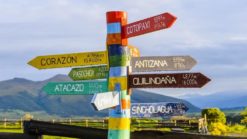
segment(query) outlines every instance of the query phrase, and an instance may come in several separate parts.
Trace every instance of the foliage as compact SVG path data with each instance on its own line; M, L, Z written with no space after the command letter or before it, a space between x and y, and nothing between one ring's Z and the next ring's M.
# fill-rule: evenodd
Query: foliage
M211 123L209 126L209 130L212 135L226 135L227 131L228 131L228 127L224 124L220 122L215 122L217 123Z
M242 116L238 113L236 114L228 114L226 117L227 124L233 125L238 124L242 123L241 122Z
M246 117L247 115L247 107L241 112L241 116Z
M247 117L243 117L245 118L241 120L241 123L246 125L247 127Z
M247 133L247 128L245 126L237 124L236 124L232 126L229 126L228 131L230 133Z
M245 124L247 127L247 106L240 114L243 118L241 121L241 123Z
M224 113L218 108L209 108L207 109L203 109L202 111L202 115L203 117L206 113L207 119L207 123L208 121L209 125L213 123L221 123L225 124L226 122L226 117Z

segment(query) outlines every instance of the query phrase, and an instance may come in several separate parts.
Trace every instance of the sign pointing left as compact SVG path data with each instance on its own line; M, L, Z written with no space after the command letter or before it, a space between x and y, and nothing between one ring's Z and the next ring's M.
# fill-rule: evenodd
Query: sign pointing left
M107 87L107 82L105 81L96 81L92 82L50 82L42 88L48 95L89 95L98 93L105 92L108 90Z
M35 58L28 62L28 64L38 69L58 68L77 66L99 65L100 65L109 63L108 62L107 58L108 60L107 52L105 51L100 51L98 52L87 52L81 53L63 54L53 55L39 56Z
M117 92L113 91L115 92L107 92L103 93L95 94L92 100L91 101L92 106L98 111L109 108L119 105L119 92L115 91Z

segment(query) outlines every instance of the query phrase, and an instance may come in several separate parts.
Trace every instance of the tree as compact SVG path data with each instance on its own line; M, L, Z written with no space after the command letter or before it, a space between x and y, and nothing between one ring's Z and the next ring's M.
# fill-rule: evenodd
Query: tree
M247 106L240 114L243 118L241 121L241 123L246 125L247 127Z
M227 131L228 131L228 127L224 124L219 122L215 123L211 123L210 127L209 125L209 130L212 136L213 135L226 135Z
M226 122L226 118L225 114L221 111L220 110L219 108L210 108L206 109L203 109L202 111L202 115L203 117L206 113L207 119L207 121L209 125L212 123L221 123L225 124Z
M210 108L206 109L203 109L202 112L202 116L206 115L207 119L208 127L209 125L209 130L212 135L225 135L227 132L228 127L225 125L226 121L226 117L224 113L218 108Z

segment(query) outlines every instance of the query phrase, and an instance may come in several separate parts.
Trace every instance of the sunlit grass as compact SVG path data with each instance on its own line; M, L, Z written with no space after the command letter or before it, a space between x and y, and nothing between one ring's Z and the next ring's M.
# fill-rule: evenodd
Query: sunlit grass
M0 132L13 133L23 133L23 130L21 129L11 129L5 128L7 129L0 129Z

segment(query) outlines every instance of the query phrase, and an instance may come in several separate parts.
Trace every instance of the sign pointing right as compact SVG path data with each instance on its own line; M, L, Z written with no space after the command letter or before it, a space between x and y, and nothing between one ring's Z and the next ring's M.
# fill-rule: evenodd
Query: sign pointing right
M184 103L178 102L161 102L157 103L132 103L131 106L131 117L146 118L161 117L165 117L174 116L183 115L189 109Z
M173 73L171 74L145 74L129 75L128 78L128 82L129 88L200 88L210 81L211 80L204 75L200 73Z
M135 57L131 58L131 62L132 72L142 72L159 71L173 71L190 70L195 64L196 66L196 60L189 56L154 56L152 57Z
M173 23L174 23L177 18L171 14L169 13L164 13L162 14L148 18L132 23L128 24L127 25L123 27L123 36L124 38L128 38L144 34L156 31L163 29L165 29L171 27Z

